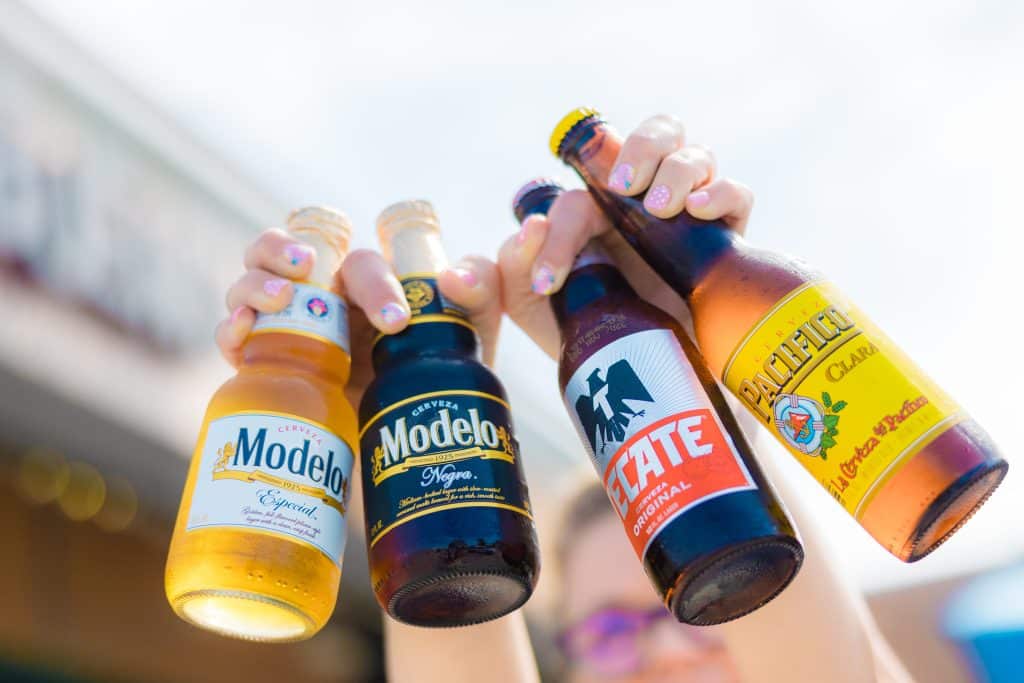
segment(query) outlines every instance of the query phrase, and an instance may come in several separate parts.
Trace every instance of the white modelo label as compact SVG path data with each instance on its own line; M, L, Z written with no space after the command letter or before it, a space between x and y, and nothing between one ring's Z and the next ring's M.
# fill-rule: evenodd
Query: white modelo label
M349 353L349 335L346 304L342 297L309 284L294 282L294 295L290 303L279 313L259 313L252 329L252 333L279 331L296 331L322 338L339 346Z
M567 383L563 400L641 560L653 538L672 520L699 503L727 493L756 488L673 331L668 330L648 330L623 337L602 348L581 365Z
M345 508L354 458L351 450L342 440L319 425L292 416L258 413L240 413L209 422L187 524L188 530L216 527L255 529L281 534L314 545L340 566L346 538Z

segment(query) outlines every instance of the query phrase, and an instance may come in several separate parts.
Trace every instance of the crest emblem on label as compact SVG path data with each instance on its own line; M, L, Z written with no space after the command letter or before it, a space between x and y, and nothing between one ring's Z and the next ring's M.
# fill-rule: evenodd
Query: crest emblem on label
M620 443L625 440L630 422L635 418L644 417L647 411L629 405L627 401L654 403L653 399L627 360L623 359L610 365L603 377L601 368L594 369L587 378L588 393L579 396L575 404L576 414L588 438L593 451L603 453L609 443Z
M423 308L429 305L434 299L434 289L430 284L422 280L417 279L405 283L403 287L406 298L411 308L415 311Z
M777 428L791 446L810 456L817 456L825 432L824 409L818 402L807 397L794 394L780 394L775 401L774 408L775 423Z
M322 297L315 296L308 299L306 303L306 309L308 313L316 319L325 319L329 314L330 310L328 304Z

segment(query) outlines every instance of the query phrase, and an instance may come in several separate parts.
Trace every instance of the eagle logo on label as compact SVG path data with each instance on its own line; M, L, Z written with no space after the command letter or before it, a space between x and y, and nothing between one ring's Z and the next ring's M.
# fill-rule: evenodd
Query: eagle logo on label
M826 432L825 419L825 411L821 404L811 398L795 394L779 394L774 403L775 426L791 446L800 452L816 457L822 444L822 440Z
M608 367L605 378L601 376L602 372L598 367L587 378L589 394L580 395L576 400L575 409L594 453L603 452L609 443L621 443L626 439L628 426L633 419L645 416L645 411L632 409L625 401L655 402L628 361L622 359Z

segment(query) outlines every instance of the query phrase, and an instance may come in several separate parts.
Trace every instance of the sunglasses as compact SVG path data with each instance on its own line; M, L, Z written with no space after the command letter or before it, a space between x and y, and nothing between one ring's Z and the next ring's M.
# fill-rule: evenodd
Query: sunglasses
M593 613L578 623L567 628L558 636L558 646L565 658L599 676L611 678L635 673L643 667L645 656L643 645L644 636L657 624L673 617L663 606L646 610L636 610L618 607L606 608ZM719 646L720 641L716 635L703 628L672 622L693 649L709 650Z

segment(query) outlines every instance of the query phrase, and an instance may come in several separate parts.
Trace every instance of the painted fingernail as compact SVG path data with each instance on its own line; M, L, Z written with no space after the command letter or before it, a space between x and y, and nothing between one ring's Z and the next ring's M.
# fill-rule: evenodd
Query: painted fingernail
M687 204L695 208L699 208L705 206L709 203L711 198L709 193L706 191L699 191L689 195L687 199Z
M457 267L452 270L467 287L475 287L478 283L477 275L471 270L463 267Z
M537 294L546 295L550 294L554 290L555 275L551 268L546 265L542 265L536 272L532 281L532 291Z
M382 307L380 311L381 318L385 324L391 325L402 321L409 317L406 310L398 304L393 302L389 302Z
M620 191L629 190L633 183L635 178L635 169L631 164L625 163L621 163L611 172L608 182L609 188L613 190Z
M647 209L657 211L665 208L669 203L671 196L671 189L666 185L661 184L656 186L649 190L644 200L644 205Z
M295 244L290 244L285 247L285 254L292 266L296 266L310 259L313 253L313 249L309 245Z
M244 310L246 306L237 306L232 312L230 316L230 322L232 325L236 323Z
M263 286L264 292L269 296L274 297L278 295L289 283L288 279L275 278L266 281Z

